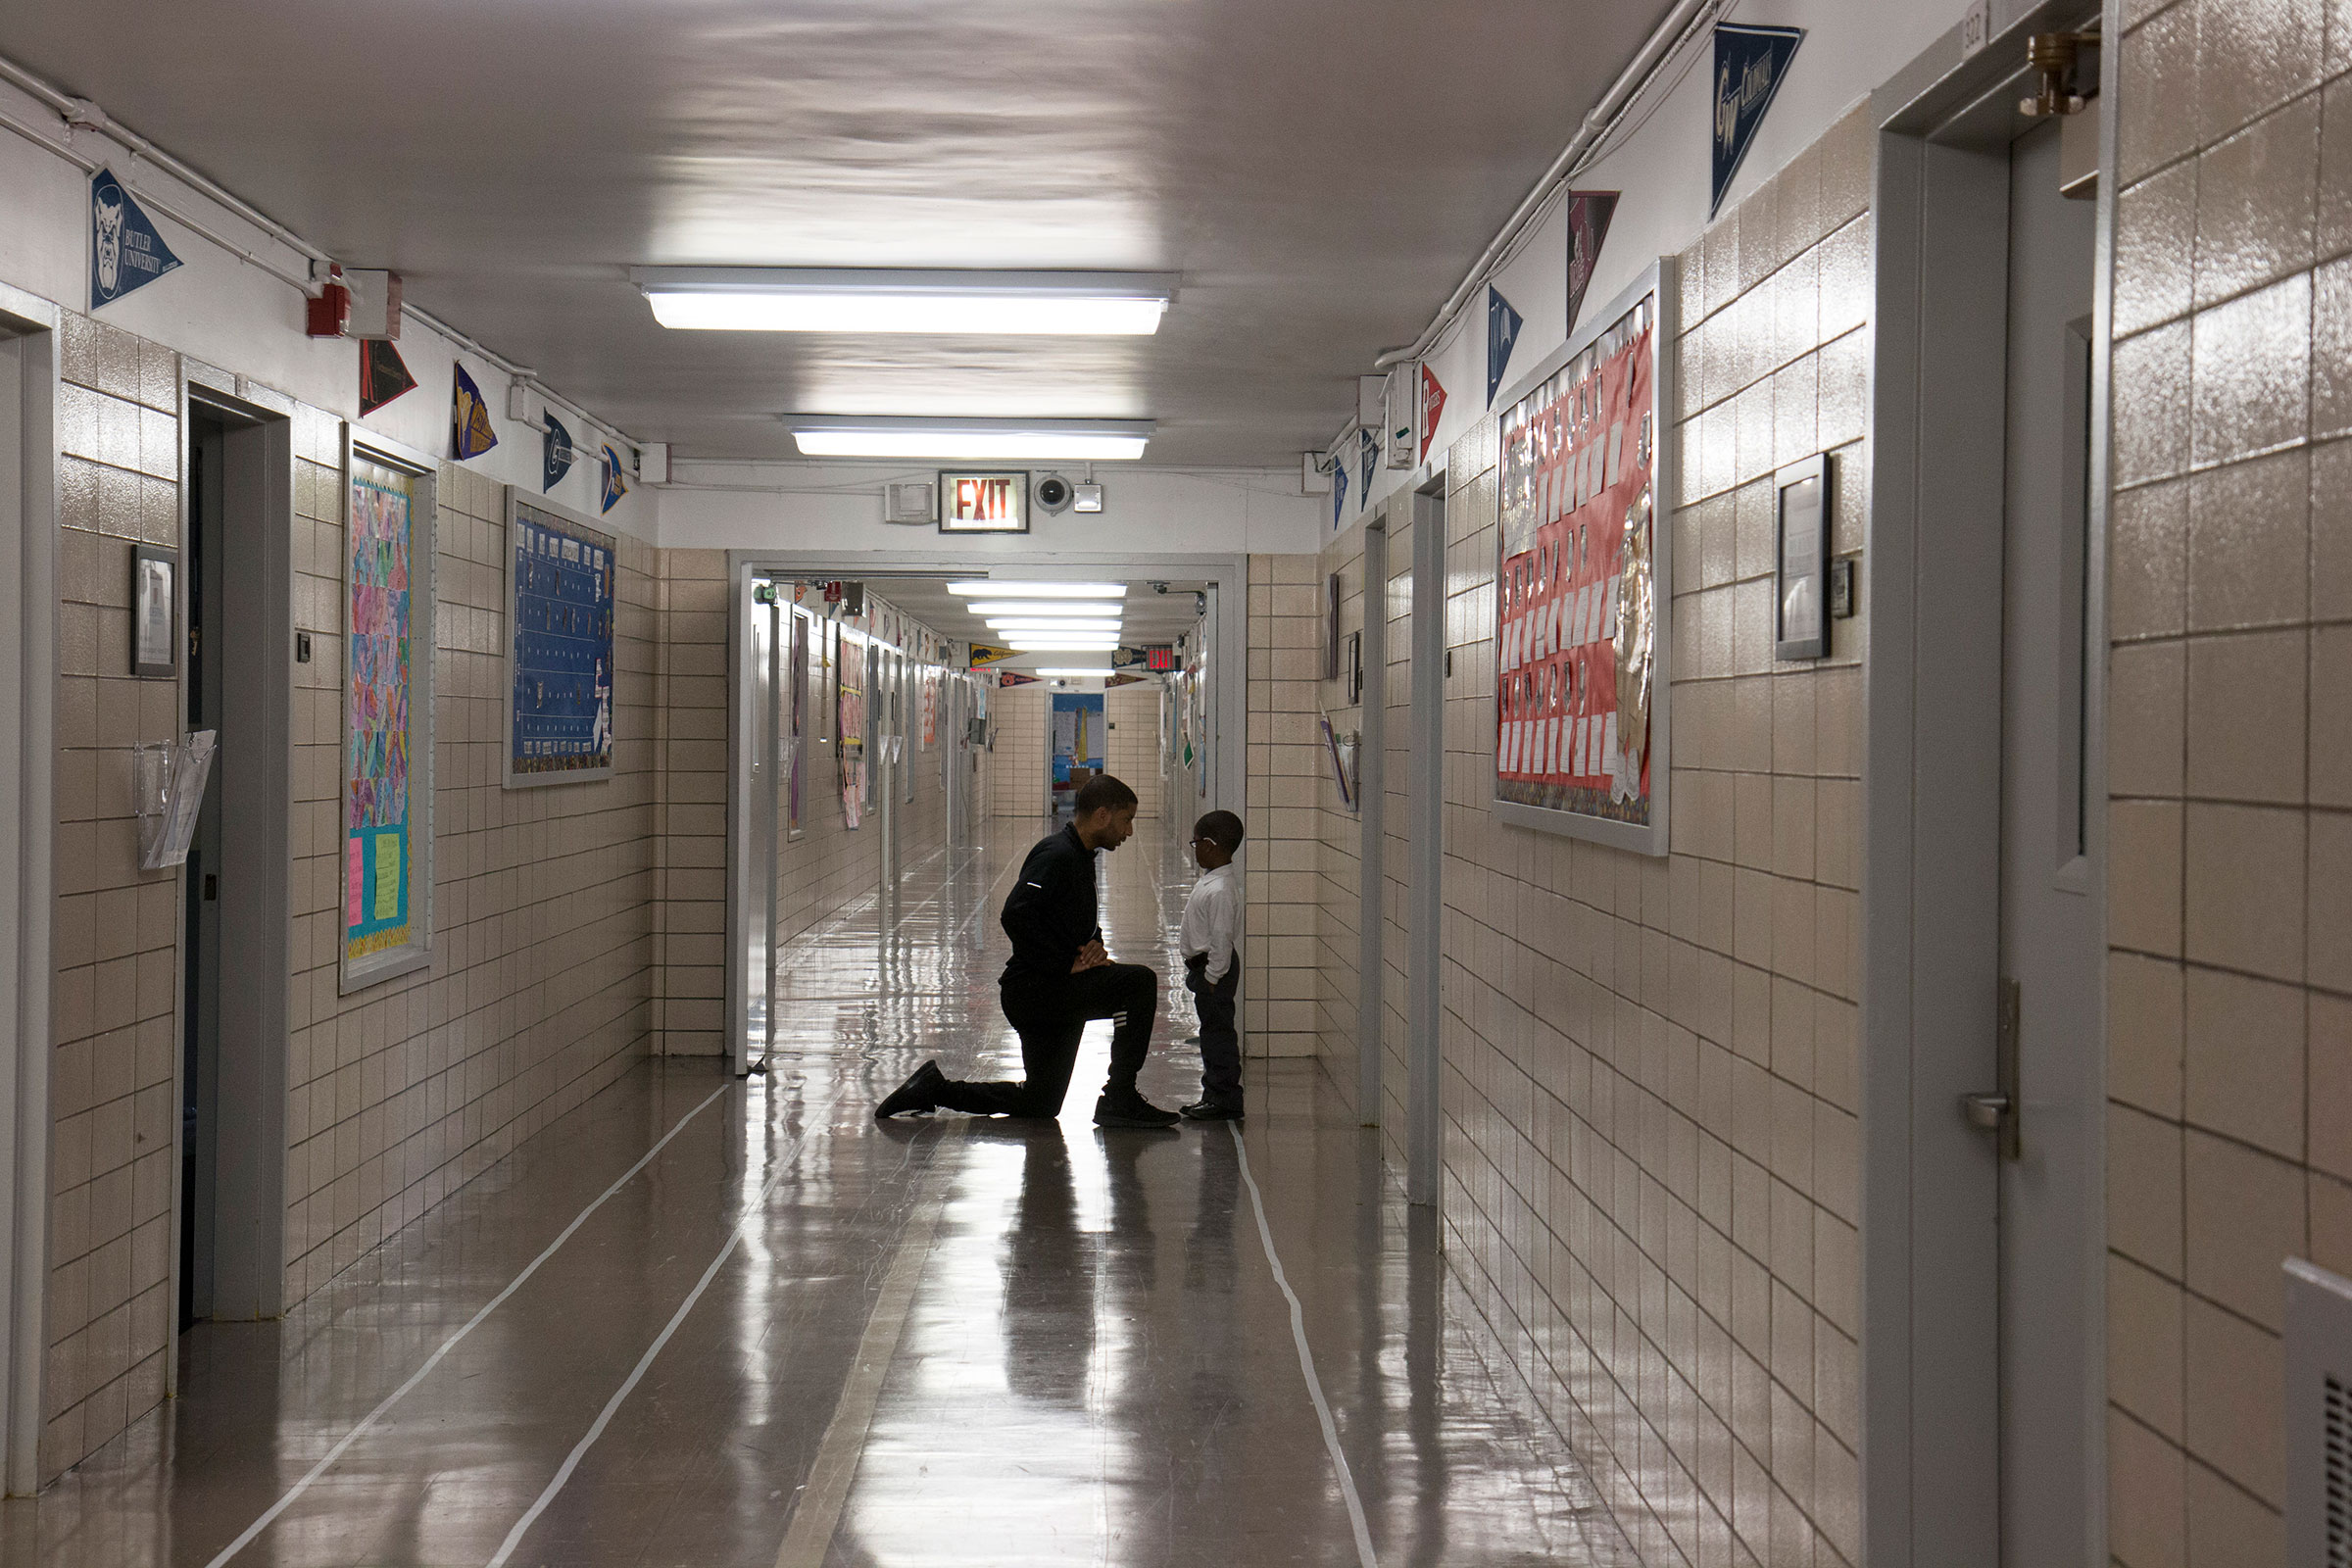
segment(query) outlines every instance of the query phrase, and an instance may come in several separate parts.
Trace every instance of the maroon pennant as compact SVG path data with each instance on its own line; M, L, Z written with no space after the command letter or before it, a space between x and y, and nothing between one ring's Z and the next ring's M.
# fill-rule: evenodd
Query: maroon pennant
M360 412L365 416L415 388L417 384L392 341L371 339L363 341L360 359Z
M1581 314L1581 309L1620 194L1613 191L1571 192L1567 209L1568 250L1567 326L1572 333Z

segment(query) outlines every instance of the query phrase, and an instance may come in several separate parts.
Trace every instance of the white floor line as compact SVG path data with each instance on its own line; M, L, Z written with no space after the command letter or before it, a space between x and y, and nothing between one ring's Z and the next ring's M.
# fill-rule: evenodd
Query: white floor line
M793 1168L793 1162L812 1132L826 1126L845 1096L839 1091L777 1157L775 1170L753 1199L744 1206L722 1249L572 1449L532 1505L513 1527L487 1566L498 1568L507 1563L528 1531L568 1481L582 1459L740 1245L750 1224L763 1212L768 1198Z
M450 1351L535 1274L580 1228L607 1201L642 1171L686 1125L734 1087L730 1079L681 1117L653 1147L577 1215L520 1273L450 1337L414 1373L346 1434L287 1492L208 1564L208 1568L220 1568L252 1543L358 1440L436 1368Z
M776 1568L822 1568L858 1469L889 1368L896 1355L943 1209L947 1174L931 1175L945 1150L935 1150L923 1172L924 1193L903 1230L832 1416L810 1467L809 1476L776 1557ZM958 1118L941 1135L941 1145L961 1139L967 1121Z
M1335 1421L1319 1381L1305 1333L1302 1304L1291 1286L1277 1254L1259 1189L1251 1172L1239 1122L1227 1122L1239 1156L1241 1172L1250 1197L1263 1248L1276 1283L1289 1303L1292 1328L1301 1369L1330 1453L1352 1528L1361 1568L1378 1568L1378 1561L1369 1533L1367 1520L1348 1462L1340 1445Z

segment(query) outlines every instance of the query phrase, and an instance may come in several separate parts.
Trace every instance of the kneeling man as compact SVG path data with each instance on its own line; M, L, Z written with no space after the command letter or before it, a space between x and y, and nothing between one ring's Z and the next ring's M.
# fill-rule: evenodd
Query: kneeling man
M1165 1128L1180 1118L1144 1101L1136 1086L1156 1010L1158 981L1151 967L1111 961L1104 948L1098 918L1095 851L1114 851L1132 835L1138 801L1130 786L1102 773L1078 789L1071 822L1031 849L1001 915L1014 951L1000 980L1003 1009L1021 1040L1025 1081L962 1082L946 1078L935 1060L925 1062L876 1107L876 1118L936 1109L1050 1119L1059 1115L1086 1022L1114 1018L1110 1069L1093 1118L1102 1126Z

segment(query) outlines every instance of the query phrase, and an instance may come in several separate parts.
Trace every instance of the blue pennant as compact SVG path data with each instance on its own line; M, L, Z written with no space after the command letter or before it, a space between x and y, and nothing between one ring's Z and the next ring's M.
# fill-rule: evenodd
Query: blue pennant
M1720 24L1716 26L1712 106L1712 190L1710 220L1715 216L1764 119L1805 33L1802 28Z
M1362 469L1361 486L1358 501L1359 507L1367 504L1381 449L1380 439L1372 430L1359 428L1360 461Z
M545 432L543 440L543 492L550 492L567 473L575 459L575 450L568 430L554 414L551 408L544 415Z
M627 485L620 457L612 446L606 444L602 450L602 513L609 513L627 492Z
M1487 388L1487 404L1491 407L1502 380L1523 323L1523 318L1494 286L1490 284L1488 301L1489 313L1489 339Z
M90 307L92 311L120 299L182 265L135 199L106 168L101 167L90 178L91 236Z
M1333 526L1335 531L1342 525L1345 515L1345 505L1348 488L1348 469L1344 458L1339 458L1333 465Z

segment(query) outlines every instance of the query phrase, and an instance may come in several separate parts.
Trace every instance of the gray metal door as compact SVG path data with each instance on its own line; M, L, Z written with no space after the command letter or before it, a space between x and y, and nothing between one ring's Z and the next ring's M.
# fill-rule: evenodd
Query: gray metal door
M769 1048L774 992L779 778L778 706L780 695L777 586L765 578L753 578L744 610L744 676L753 686L749 710L752 717L744 865L739 870L748 880L744 1014L742 1045L746 1061L763 1059Z
M2102 1251L2097 1224L2102 1139L2101 931L2094 889L2089 793L2092 669L2088 471L2095 206L2059 194L2059 124L2047 123L2014 143L2011 162L2003 613L2000 1078L2014 1108L2003 1127L1999 1182L2002 1562L2021 1568L2089 1561L2103 1487L2097 1469L2100 1378L2092 1362Z

